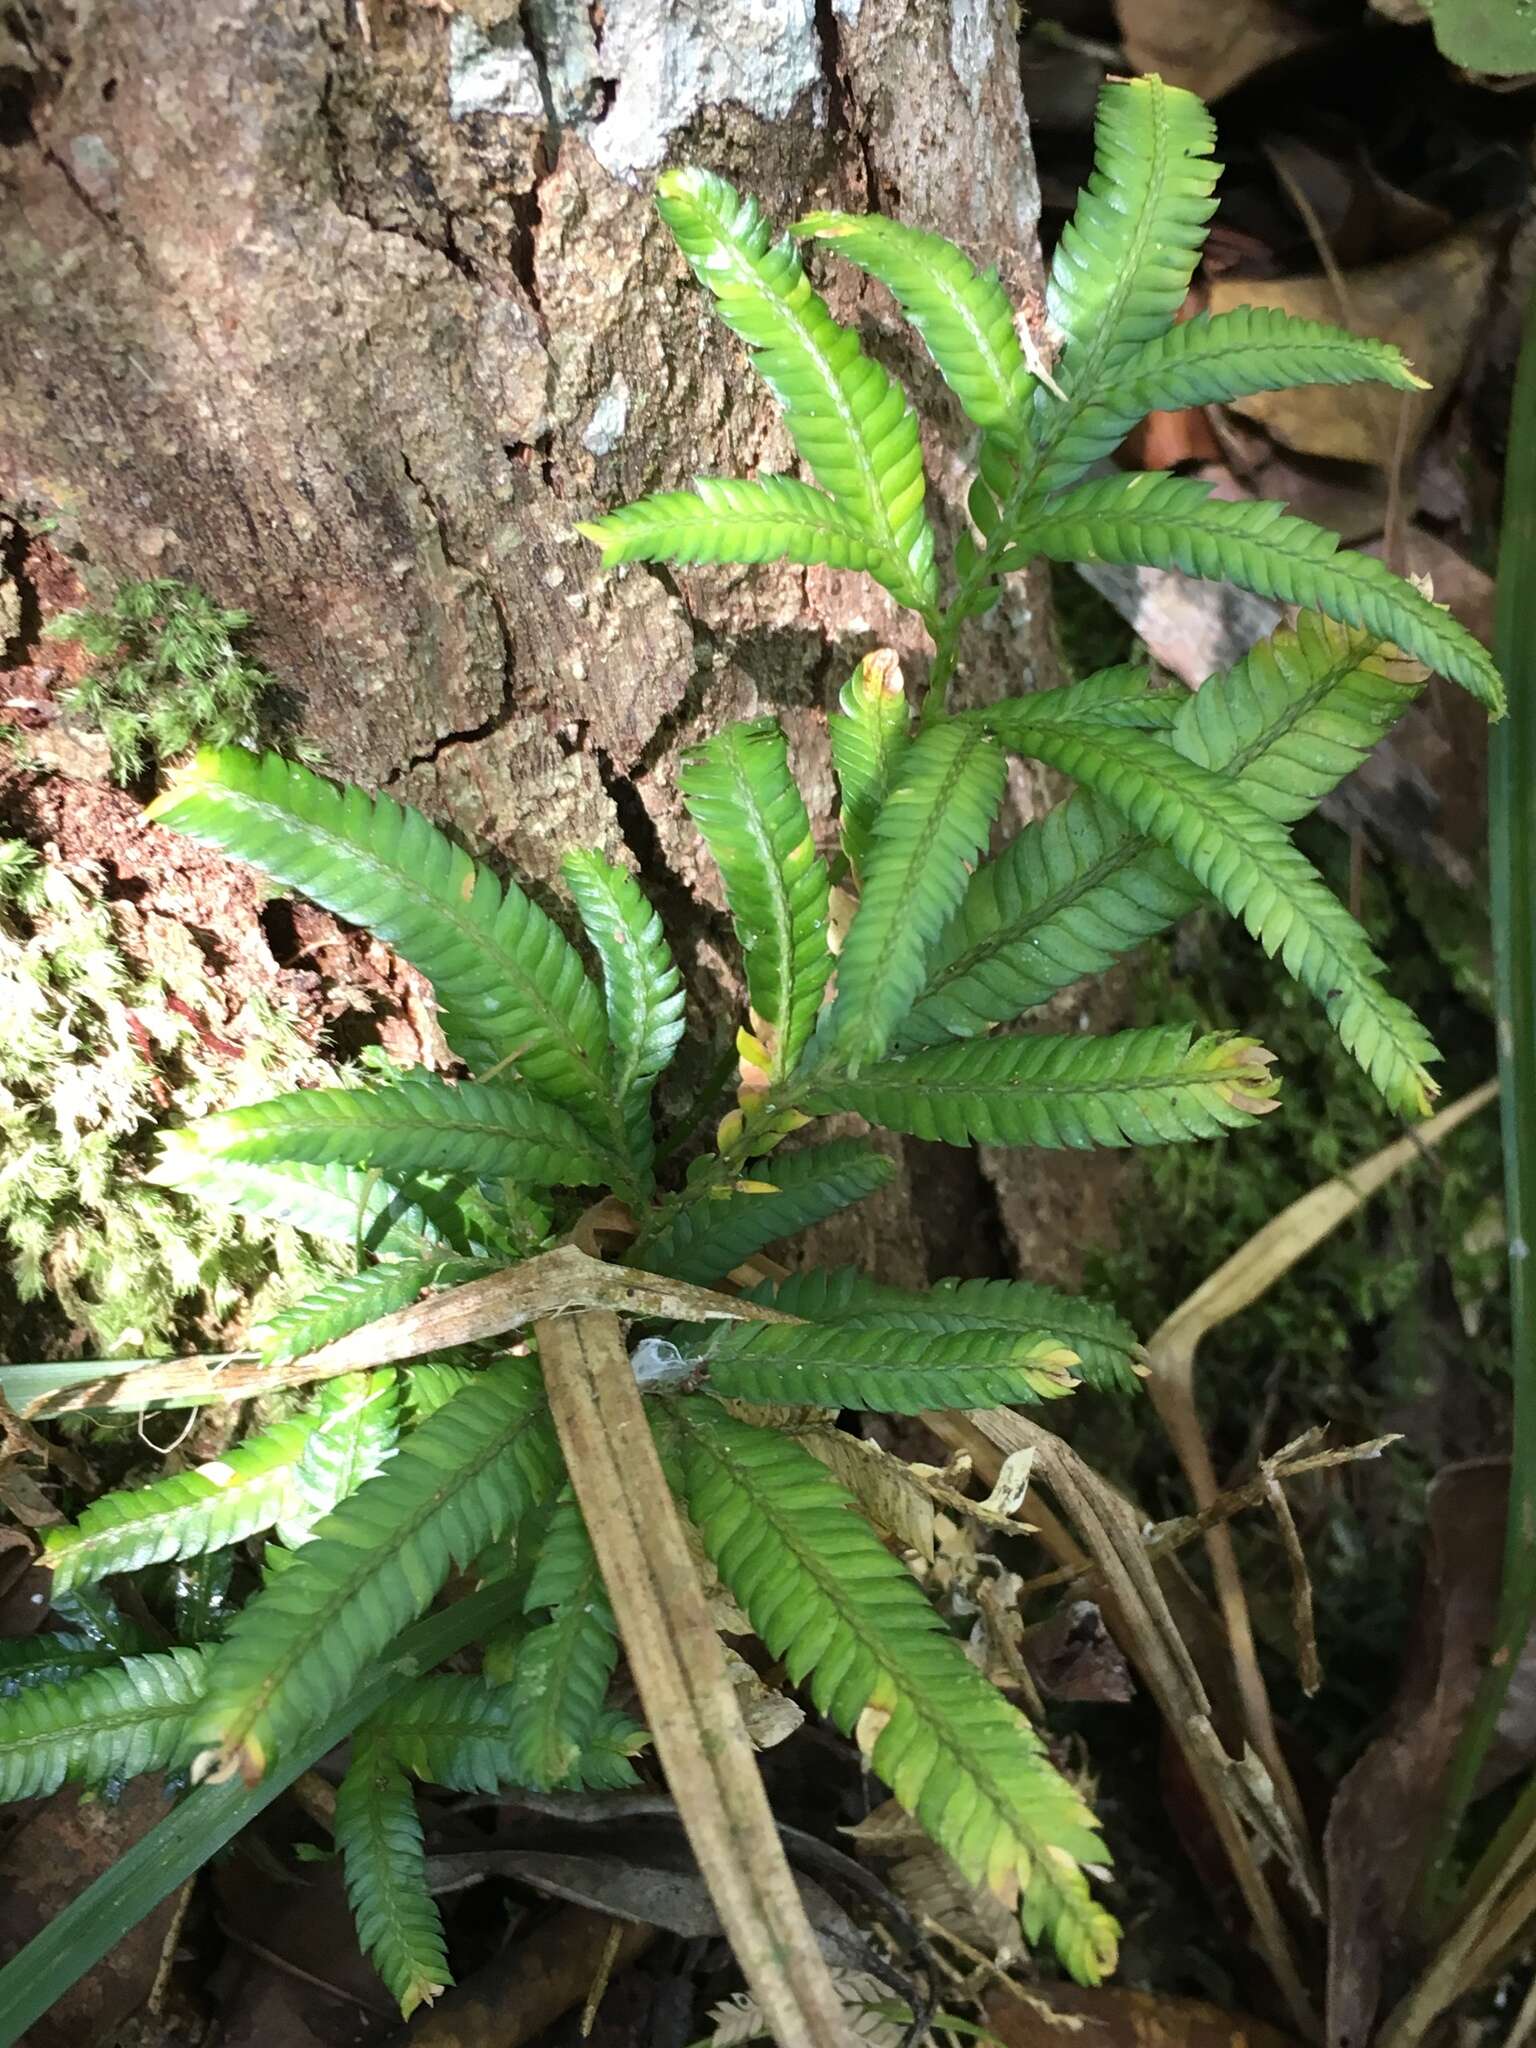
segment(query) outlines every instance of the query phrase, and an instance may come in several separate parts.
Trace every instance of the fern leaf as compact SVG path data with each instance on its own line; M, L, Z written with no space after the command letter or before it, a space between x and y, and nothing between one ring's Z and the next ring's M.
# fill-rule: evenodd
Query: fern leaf
M790 771L784 734L772 719L733 723L686 758L680 784L684 799L720 870L744 957L753 1011L775 1032L772 1075L780 1080L792 1072L814 1026L833 961L827 939L829 877L825 862L816 854L808 815Z
M339 1165L313 1166L282 1162L253 1163L204 1156L188 1148L165 1148L148 1178L213 1207L292 1227L334 1242L359 1245L376 1253L403 1256L455 1249L462 1242L462 1224L451 1204L413 1183L398 1187L374 1173Z
M1004 569L1022 566L1037 555L1065 561L1101 561L1179 568L1188 574L1232 582L1244 589L1369 629L1462 684L1497 716L1504 711L1503 684L1489 654L1463 626L1374 558L1340 548L1338 537L1266 501L1236 503L1214 499L1205 483L1154 473L1133 473L1076 485L1028 515L1001 561Z
M587 933L602 963L610 1040L613 1049L612 1088L622 1113L632 1162L648 1185L654 1149L649 1105L656 1078L668 1067L684 1029L684 997L681 978L666 941L661 919L631 875L593 850L568 853L562 869Z
M1141 344L1119 364L1113 379L1094 403L1085 406L1062 436L1048 469L1050 483L1061 486L1114 450L1137 422L1152 412L1227 402L1251 394L1310 385L1344 385L1373 380L1406 392L1428 388L1393 345L1272 308L1240 307L1219 315L1200 314Z
M879 649L864 658L840 692L839 709L828 717L829 735L841 799L841 841L844 854L856 877L862 876L874 821L898 773L910 742L908 712L899 660L889 649Z
M751 481L698 477L691 490L653 494L596 519L576 523L576 530L601 548L604 568L628 561L668 561L682 564L761 563L778 560L881 574L888 558L852 510L812 487L789 477L767 477Z
M1014 448L1026 432L1028 397L1034 383L1018 343L1013 308L994 268L980 274L959 248L941 236L874 215L815 212L801 219L791 232L826 243L887 286L922 337L940 371L970 419Z
M556 926L515 884L499 882L417 812L353 787L339 787L276 755L226 749L201 751L150 808L152 818L254 864L336 914L374 931L427 977L443 1010L440 1020L449 1043L474 1070L510 1064L544 1097L567 1105L606 1136L607 1046L601 1003L578 955Z
M440 1258L389 1261L331 1282L276 1312L251 1335L264 1364L284 1363L310 1353L365 1325L414 1302L429 1286L461 1284L497 1269L492 1260Z
M880 1057L922 987L928 954L964 894L970 865L984 848L1004 784L1005 762L996 747L976 744L976 729L948 719L924 731L906 752L896 781L874 821L859 907L839 958L837 992L825 1029L830 1055L856 1073L863 1062Z
M509 1178L540 1187L602 1185L624 1164L599 1146L572 1114L516 1083L453 1081L427 1071L412 1071L375 1087L304 1089L211 1115L163 1136L169 1175L179 1177L178 1156L378 1168L384 1171Z
M1037 1402L1070 1394L1078 1355L1042 1331L1000 1330L933 1333L902 1325L870 1322L858 1329L752 1324L724 1325L687 1353L707 1368L712 1389L721 1396L755 1403L819 1406L901 1414Z
M511 1775L522 1784L548 1790L575 1772L602 1719L606 1691L619 1655L615 1623L584 1522L573 1500L558 1504L548 1528L526 1601L527 1609L549 1608L551 1617L519 1646L512 1679Z
M1032 1729L971 1664L946 1632L902 1565L886 1549L830 1474L802 1448L776 1432L749 1427L702 1399L669 1403L681 1446L687 1507L720 1574L796 1685L809 1678L815 1705L846 1731L861 1730L873 1768L968 1876L1009 1900L1022 1894L1026 1910L1043 1923L1067 1969L1091 1982L1112 1966L1117 1929L1090 1895L1082 1866L1107 1860L1091 1814L1076 1793L1051 1768Z
M797 450L828 494L854 517L878 555L870 569L900 601L922 611L937 599L932 534L924 509L924 480L916 416L900 387L861 349L856 335L836 323L807 279L792 240L775 236L754 200L741 197L725 180L700 169L667 172L657 181L657 207L698 279L715 297L721 317L748 345L754 365L774 392Z
M513 1735L517 1714L512 1686L454 1674L436 1674L417 1681L394 1698L370 1726L400 1763L417 1778L458 1791L488 1793L521 1783L513 1764ZM574 1769L561 1780L558 1789L620 1789L638 1782L629 1758L644 1746L645 1734L621 1714L606 1711L599 1715Z
M360 1942L406 2019L421 2004L429 2004L451 1983L440 1915L427 1885L423 1830L408 1780L383 1743L364 1734L355 1741L353 1757L336 1795L335 1840L342 1855L346 1887Z
M508 1358L487 1369L421 1423L387 1465L321 1521L311 1540L238 1616L211 1663L208 1690L191 1737L199 1751L214 1750L221 1768L240 1766L247 1778L260 1777L270 1756L333 1710L365 1664L427 1606L455 1563L465 1566L554 1486L559 1462L535 1366Z
M1380 985L1381 965L1361 930L1277 822L1245 804L1230 782L1137 732L1103 728L1092 731L1030 722L1025 700L1017 700L999 719L1031 752L1095 789L1134 825L1159 841L1304 986L1324 1001L1327 1015L1341 1041L1389 1104L1403 1114L1424 1115L1437 1089L1425 1066L1438 1057L1433 1041L1409 1009Z
M168 1768L182 1747L189 1718L204 1688L207 1666L204 1653L174 1649L164 1654L136 1656L59 1684L39 1684L0 1700L0 1803L47 1795L68 1780L94 1785Z
M785 1153L748 1165L745 1176L754 1184L774 1191L713 1193L682 1201L661 1219L653 1235L636 1249L635 1262L648 1270L706 1285L713 1284L772 1242L804 1231L887 1184L895 1170L890 1160L858 1141L839 1141Z
M1103 1037L1025 1037L976 1040L926 1049L865 1070L857 1079L838 1084L836 1106L855 1110L872 1123L934 1141L1077 1148L1185 1142L1243 1126L1273 1107L1277 1083L1267 1072L1272 1056L1251 1040L1216 1033L1194 1041L1184 1026L1127 1031ZM806 1106L813 1113L826 1112L827 1099L811 1097Z
M1142 1349L1130 1327L1106 1304L1034 1283L1012 1280L943 1280L930 1290L914 1292L874 1281L853 1269L814 1267L759 1286L748 1297L812 1324L832 1324L846 1330L897 1329L920 1333L1046 1332L1054 1343L1078 1355L1077 1373L1091 1387L1124 1391L1137 1387Z
M336 1376L322 1384L314 1406L315 1427L293 1475L302 1507L279 1526L280 1541L293 1550L309 1539L315 1524L382 1468L393 1453L399 1436L399 1380L392 1368Z
M1213 194L1221 167L1210 159L1216 135L1210 115L1198 97L1152 76L1105 84L1095 120L1095 168L1057 247L1046 297L1051 321L1065 339L1056 375L1073 398L1092 398L1135 347L1166 331L1184 301L1215 205Z
M1015 836L997 859L980 867L942 940L925 994L899 1035L903 1048L978 1033L994 1023L1010 1021L1084 975L1099 972L1183 915L1201 899L1200 889L1169 854L1126 824L1096 796L1081 791ZM1189 758L1239 779L1244 800L1286 823L1304 814L1362 760L1415 698L1418 672L1386 657L1375 638L1304 613L1293 630L1279 631L1228 671L1181 701L1172 744Z
M60 1590L169 1559L200 1555L236 1543L281 1519L296 1504L296 1471L316 1424L308 1417L278 1423L230 1448L222 1457L189 1471L171 1474L144 1486L108 1495L87 1509L77 1523L48 1530L43 1555Z
M55 1632L44 1629L29 1637L0 1637L0 1700L5 1700L34 1685L63 1685L84 1674L117 1666L123 1661L119 1653L82 1634Z

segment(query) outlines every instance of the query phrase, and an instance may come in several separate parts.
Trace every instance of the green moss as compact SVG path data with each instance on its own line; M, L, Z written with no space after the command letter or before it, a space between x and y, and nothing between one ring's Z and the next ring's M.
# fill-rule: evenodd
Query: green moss
M41 1306L25 1326L28 1341L53 1348L81 1329L92 1347L108 1355L129 1355L214 1336L235 1318L252 1320L333 1270L323 1256L294 1233L223 1215L142 1181L142 1165L156 1124L307 1079L335 1078L276 1007L253 997L238 1025L246 1056L237 1064L210 1055L194 1022L207 991L176 985L174 959L150 973L130 958L120 942L113 906L91 893L88 875L72 873L16 840L0 841L0 1235L20 1300Z

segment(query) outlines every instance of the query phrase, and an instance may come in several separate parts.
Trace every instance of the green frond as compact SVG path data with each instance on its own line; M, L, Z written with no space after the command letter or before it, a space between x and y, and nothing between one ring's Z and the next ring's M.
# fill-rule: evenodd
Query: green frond
M831 1329L797 1325L723 1324L684 1349L707 1369L712 1390L723 1397L770 1405L808 1405L902 1414L1038 1402L1071 1393L1078 1355L1046 1332L998 1329L939 1333L872 1321L857 1329L845 1324Z
M1073 399L1092 399L1136 346L1168 330L1184 300L1216 205L1213 195L1221 167L1212 160L1215 125L1199 97L1150 76L1107 83L1101 91L1095 123L1095 168L1060 239L1050 272L1047 297L1049 318L1065 339L1056 374Z
M385 1315L412 1304L429 1286L459 1284L496 1269L494 1261L447 1258L393 1260L332 1281L274 1314L251 1335L264 1364L284 1363L319 1349Z
M516 1082L457 1082L417 1069L375 1087L301 1089L203 1118L162 1137L172 1185L180 1183L179 1157L349 1166L395 1172L501 1177L538 1187L604 1185L625 1169L571 1113Z
M925 993L897 1039L902 1048L980 1033L993 1023L1009 1022L1084 975L1100 972L1194 907L1203 893L1170 854L1130 827L1099 798L1082 791L1021 831L995 860L979 868L940 943ZM1303 613L1296 625L1258 644L1241 663L1180 700L1172 745L1190 759L1239 779L1244 800L1286 823L1307 812L1383 738L1417 694L1417 671L1390 659L1373 636Z
M1027 401L1034 384L1017 339L1014 310L994 268L980 274L962 251L944 237L874 215L815 212L797 222L791 232L824 242L887 286L923 339L944 378L972 422L1016 447L1027 431Z
M1026 1914L1042 1923L1068 1971L1093 1982L1113 1964L1117 1929L1091 1896L1082 1866L1108 1861L1087 1805L1045 1760L1038 1736L952 1641L900 1562L889 1553L824 1466L779 1432L749 1427L702 1398L667 1404L680 1441L687 1507L722 1578L795 1685L809 1679L813 1701L846 1732L858 1730L875 1771L970 1878L1010 1901L1022 1895Z
M779 1080L791 1074L815 1024L832 963L827 934L830 883L826 864L816 852L805 805L790 771L784 735L774 720L733 723L686 757L679 783L684 799L720 870L743 952L752 1009L774 1032L772 1076Z
M942 1280L929 1290L915 1292L874 1281L855 1269L812 1267L755 1288L749 1298L809 1322L857 1331L878 1328L945 1334L1042 1332L1077 1356L1076 1373L1093 1388L1131 1391L1139 1385L1138 1365L1144 1353L1132 1329L1110 1306L1039 1284L1014 1280Z
M494 1684L479 1676L437 1674L422 1678L400 1692L369 1726L405 1769L423 1781L463 1792L492 1793L521 1783L513 1764L513 1738L518 1710L511 1684ZM638 1781L629 1759L644 1746L645 1734L620 1713L604 1710L597 1718L574 1768L561 1780L557 1789L621 1789Z
M685 1001L681 978L666 940L661 920L633 876L595 851L572 851L564 859L563 872L586 931L602 963L612 1060L612 1087L623 1116L632 1162L648 1184L654 1155L650 1099L658 1076L666 1069L683 1034Z
M1251 1040L1217 1033L1193 1041L1186 1027L1129 1030L1102 1037L992 1037L929 1048L873 1066L836 1089L836 1107L853 1109L873 1124L950 1144L986 1143L1054 1148L1174 1143L1215 1136L1223 1129L1243 1127L1273 1107L1278 1082L1267 1072L1272 1056ZM825 1113L829 1101L812 1097L806 1108Z
M1373 557L1341 549L1337 535L1287 513L1281 504L1267 501L1233 502L1213 498L1209 486L1195 480L1154 473L1129 473L1081 484L1049 500L1027 517L1002 561L1004 568L1021 567L1036 556L1075 562L1103 561L1182 570L1364 627L1463 685L1497 716L1504 708L1503 685L1490 655L1458 621Z
M981 728L947 719L923 731L904 754L896 779L873 823L859 906L838 960L837 993L824 1031L830 1056L856 1072L865 1061L879 1058L922 987L929 953L964 894L971 865L985 848L1004 784L1005 761L996 746L975 744Z
M886 1185L895 1170L890 1160L858 1141L837 1141L786 1152L749 1164L745 1177L759 1187L771 1187L772 1192L713 1192L681 1201L662 1217L655 1232L636 1247L635 1262L646 1269L704 1285L713 1285L750 1257L781 1238L799 1234Z
M1150 670L1143 664L1127 663L1094 672L1074 682L1031 694L1039 701L1042 715L1071 722L1104 723L1155 732L1171 731L1192 694L1178 687L1154 687Z
M94 1785L168 1768L182 1748L188 1722L206 1681L207 1661L203 1653L177 1649L161 1654L132 1657L59 1683L36 1684L0 1700L0 1803L44 1796L68 1780Z
M416 812L352 786L340 787L283 758L231 749L200 752L149 809L151 818L248 861L340 916L374 931L428 978L441 1007L440 1022L450 1045L476 1071L508 1063L545 1097L568 1106L606 1136L607 1046L601 1003L577 953L550 919L515 884L501 882Z
M657 207L699 281L715 297L721 317L748 346L755 367L775 394L797 450L826 492L855 518L879 556L870 569L900 601L922 611L936 598L932 532L924 511L924 481L917 419L901 388L861 348L855 334L836 323L806 277L792 240L775 236L754 199L741 197L723 178L695 168L664 173L657 183Z
M296 1467L295 1478L302 1505L297 1514L287 1517L280 1530L281 1540L292 1549L307 1541L317 1523L382 1468L394 1452L399 1436L399 1375L388 1367L337 1376L321 1384L314 1407L315 1428Z
M0 1700L5 1700L33 1685L63 1685L89 1672L115 1667L122 1662L120 1653L83 1634L55 1632L46 1629L25 1637L0 1637Z
M828 730L840 794L842 850L856 878L862 876L874 821L899 771L910 741L908 708L899 661L891 650L879 649L866 656L840 691L839 709L828 716Z
M813 487L786 476L748 480L698 477L692 489L654 494L590 521L576 522L576 531L601 548L604 568L628 561L668 561L682 564L761 563L778 560L873 573L880 580L888 559L853 510Z
M404 1257L449 1252L462 1247L463 1225L451 1203L413 1182L397 1187L376 1173L337 1164L319 1166L275 1161L260 1163L203 1156L191 1148L165 1149L148 1177L216 1210L225 1209L266 1222L282 1223L334 1242L359 1246L379 1254Z
M440 1914L427 1886L423 1832L413 1793L403 1771L382 1742L365 1734L355 1739L352 1759L337 1793L334 1828L336 1844L342 1855L346 1887L360 1943L405 2017L451 1985Z
M535 1364L506 1358L487 1368L419 1425L387 1464L321 1522L310 1540L243 1610L212 1657L207 1694L190 1733L195 1749L216 1752L219 1765L259 1778L270 1757L333 1710L361 1669L428 1605L454 1565L466 1566L556 1484L559 1462Z
M1158 841L1304 986L1320 999L1341 1041L1389 1104L1404 1115L1424 1115L1437 1088L1425 1064L1438 1057L1433 1041L1410 1010L1381 986L1381 965L1360 927L1333 895L1278 822L1244 802L1237 785L1138 732L1107 728L1085 729L1032 722L1023 698L1002 709L995 723L1008 741L1095 789L1135 827Z
M1272 308L1242 306L1218 315L1200 314L1141 344L1117 366L1112 381L1077 415L1055 449L1049 472L1052 483L1063 485L1116 448L1135 424L1152 412L1227 402L1250 394L1313 385L1345 385L1372 380L1405 392L1428 388L1393 345Z
M571 1777L601 1722L607 1689L619 1655L616 1625L585 1525L574 1500L563 1500L552 1515L525 1604L527 1611L549 1609L549 1618L519 1645L511 1683L511 1776L522 1784L547 1790Z
M143 1486L105 1496L84 1511L77 1524L56 1526L46 1533L43 1561L50 1566L59 1590L169 1559L195 1556L236 1543L282 1519L298 1501L296 1471L316 1425L311 1417L282 1421L228 1449L222 1457L192 1470L168 1475Z

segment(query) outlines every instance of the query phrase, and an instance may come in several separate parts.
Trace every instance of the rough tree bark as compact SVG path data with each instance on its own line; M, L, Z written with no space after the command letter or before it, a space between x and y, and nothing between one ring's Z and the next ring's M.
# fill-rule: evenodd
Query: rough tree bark
M602 573L570 525L588 510L711 472L790 467L787 437L655 220L648 188L664 162L701 161L746 184L783 218L811 205L881 208L951 235L1000 269L1029 318L1041 317L1037 191L1008 0L464 0L94 0L23 0L0 46L0 331L9 388L0 413L0 490L24 513L50 515L94 577L174 573L253 613L260 657L295 690L304 724L337 769L396 791L541 882L570 843L626 844L688 946L696 983L728 973L717 895L674 790L679 750L728 718L771 709L785 717L815 812L832 797L823 711L856 658L881 640L921 663L922 635L867 581L818 570ZM889 1270L967 1263L965 1236L1003 1224L1037 1270L1060 1264L1100 1194L1092 1168L1051 1173L1049 1201L1011 1165L952 1165L943 1201L913 1204L914 1147L905 1173L859 1233ZM1053 679L1047 607L1028 584L971 631L964 686L980 697ZM954 531L966 434L941 385L901 354L925 417L936 516ZM834 304L889 355L890 304L843 273L828 279Z

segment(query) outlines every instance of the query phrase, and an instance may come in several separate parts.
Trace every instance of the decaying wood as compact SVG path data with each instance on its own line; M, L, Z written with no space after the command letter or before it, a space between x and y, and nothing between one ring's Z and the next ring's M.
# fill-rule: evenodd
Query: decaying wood
M550 1405L570 1475L611 1599L643 1711L679 1813L738 1962L780 2048L845 2048L848 2026L785 1855L723 1655L655 1448L616 1315L598 1311L539 1322L535 1332Z

